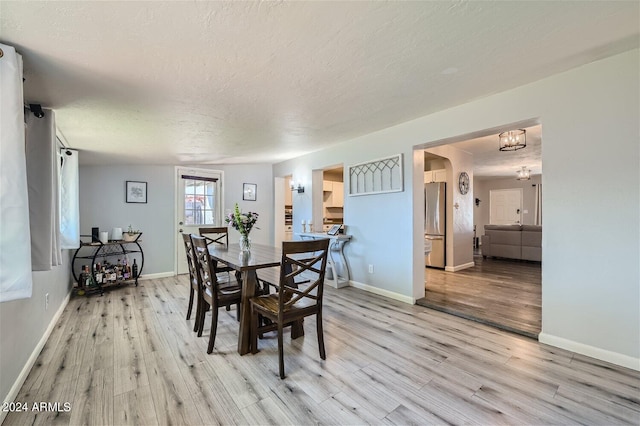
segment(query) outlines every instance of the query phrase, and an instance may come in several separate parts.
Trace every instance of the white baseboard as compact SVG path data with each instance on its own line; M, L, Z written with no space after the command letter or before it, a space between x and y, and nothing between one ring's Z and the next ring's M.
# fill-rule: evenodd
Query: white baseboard
M44 346L61 316L69 301L71 296L71 292L69 292L61 304L48 326L43 335L35 347L30 356L6 397L4 403L9 403L14 401L23 385ZM0 411L0 425L8 413L7 411Z
M544 333L540 333L538 337L539 342L584 355L600 360L628 368L638 371L640 371L640 358L636 358L626 355L614 352L600 348L584 344L563 338Z
M157 273L151 274L144 274L139 276L138 279L139 281L155 279L171 277L176 276L175 272L174 271L170 271L170 272Z
M447 266L446 268L445 266L445 271L452 272L456 272L465 269L470 268L475 266L475 264L473 261L468 263L451 267Z
M366 284L351 280L348 285L369 292L393 299L402 302L407 303L412 305L415 304L415 299L411 297L400 294Z

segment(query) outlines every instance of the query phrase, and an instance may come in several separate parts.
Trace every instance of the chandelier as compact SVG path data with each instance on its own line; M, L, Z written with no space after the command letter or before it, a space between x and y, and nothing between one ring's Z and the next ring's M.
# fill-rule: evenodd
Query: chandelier
M518 129L514 130L505 132L499 134L499 145L500 143L499 151L513 151L527 147L526 146L526 129Z
M531 170L526 169L525 165L524 167L523 165L520 170L517 171L517 180L530 180L530 178Z

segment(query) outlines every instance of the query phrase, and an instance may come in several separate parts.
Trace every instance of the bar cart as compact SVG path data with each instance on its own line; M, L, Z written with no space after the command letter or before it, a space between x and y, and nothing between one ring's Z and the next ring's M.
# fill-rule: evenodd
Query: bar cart
M132 283L138 286L138 279L142 272L144 265L144 254L139 241L142 233L138 233L132 240L110 240L106 243L91 240L92 235L81 235L80 247L75 252L71 263L72 273L76 283L76 293L80 295L92 293L98 293L103 294L105 287Z

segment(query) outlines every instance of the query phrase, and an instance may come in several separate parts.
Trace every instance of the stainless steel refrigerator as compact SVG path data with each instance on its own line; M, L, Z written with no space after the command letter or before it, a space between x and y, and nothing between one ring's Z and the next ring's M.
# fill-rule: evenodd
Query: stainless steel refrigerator
M427 267L441 268L445 267L446 216L446 183L443 182L425 183L425 247L431 245L431 251L425 255L425 263Z

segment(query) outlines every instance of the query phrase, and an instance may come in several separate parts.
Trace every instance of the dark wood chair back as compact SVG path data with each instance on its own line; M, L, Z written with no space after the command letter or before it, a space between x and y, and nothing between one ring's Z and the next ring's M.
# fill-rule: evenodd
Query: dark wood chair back
M278 288L278 302L280 311L285 312L297 303L302 302L306 305L321 305L323 294L329 239L321 240L293 241L283 241L282 257L280 269L280 278ZM305 282L301 289L296 282Z
M217 330L217 325L218 311L220 307L229 307L235 304L237 317L239 318L240 305L241 301L241 288L238 282L229 274L224 274L226 278L224 281L219 280L218 275L219 271L216 264L209 254L207 240L203 237L192 235L191 238L193 248L198 279L198 283L200 287L201 305L199 323L201 327L198 334L200 336L202 331L206 309L207 305L211 307L211 316L212 316L208 349L207 354L213 351Z
M322 304L324 288L324 280L328 255L329 239L293 241L284 241L282 247L282 255L280 267L279 281L275 284L264 282L277 288L276 294L264 294L250 299L252 324L251 329L252 352L257 353L258 336L268 331L277 330L278 336L279 372L281 378L285 379L284 366L283 343L283 326L293 325L296 329L302 330L302 319L307 316L316 315L316 325L319 351L321 359L326 359L323 336L322 313Z
M199 299L199 289L198 278L195 261L195 256L192 243L191 236L190 234L183 233L182 236L188 265L190 288L190 293L186 318L188 320L190 319L192 311L194 299L197 301L196 318L194 326L194 331L198 331L199 324L198 323L199 313L198 309L200 308Z
M209 245L213 244L220 245L224 245L228 246L228 227L200 227L199 230L200 236L206 240L206 244ZM217 272L229 272L234 270L226 265L221 263L218 266ZM239 280L239 273L237 273L235 278Z
M215 243L215 244L228 245L228 227L200 227L199 232L200 236L205 238L207 245Z
M196 269L198 274L199 280L202 290L210 295L215 295L218 290L216 268L210 256L209 256L207 239L204 237L200 237L193 235L191 236L194 252Z

